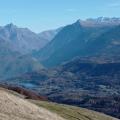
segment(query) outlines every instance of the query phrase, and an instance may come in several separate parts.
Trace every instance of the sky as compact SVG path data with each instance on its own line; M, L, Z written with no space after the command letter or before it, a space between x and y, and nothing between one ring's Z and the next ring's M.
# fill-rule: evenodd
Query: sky
M120 17L120 0L0 0L0 26L3 26L7 24L12 23L20 27L26 27L37 33L41 32L42 31L51 29L55 29L61 26L66 26L64 25L70 24L78 20L78 19L95 18L103 16L106 17Z

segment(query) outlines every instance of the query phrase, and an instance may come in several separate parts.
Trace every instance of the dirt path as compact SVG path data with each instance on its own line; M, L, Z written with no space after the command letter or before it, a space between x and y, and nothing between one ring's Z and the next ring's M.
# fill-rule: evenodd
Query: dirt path
M41 107L41 108L25 100L13 95L8 92L1 89L0 90L0 120L64 120L64 119L58 116L58 115L48 111L48 110L45 109Z

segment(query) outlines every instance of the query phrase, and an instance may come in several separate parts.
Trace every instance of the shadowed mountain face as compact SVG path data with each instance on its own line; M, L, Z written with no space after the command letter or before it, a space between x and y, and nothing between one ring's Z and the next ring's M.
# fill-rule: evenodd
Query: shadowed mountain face
M49 70L42 70L38 72L28 73L25 74L20 77L14 78L8 81L7 83L10 84L17 86L24 87L28 89L33 90L36 92L48 97L48 99L49 99L56 102L63 103L80 106L84 107L98 111L120 118L120 106L119 102L120 98L120 62L120 58L118 58L110 59L101 57L101 59L99 56L99 59L95 57L87 58L89 57L83 58L78 58L74 59L71 61L66 63L59 67Z
M63 28L54 38L51 42L47 44L44 48L37 52L32 55L34 56L40 60L45 66L50 67L56 66L77 56L81 56L82 57L86 56L105 55L107 56L112 55L114 54L119 55L120 47L120 19L110 18L112 19L104 18L100 18L96 19L89 19L85 21L78 20L77 22L71 25L69 25Z

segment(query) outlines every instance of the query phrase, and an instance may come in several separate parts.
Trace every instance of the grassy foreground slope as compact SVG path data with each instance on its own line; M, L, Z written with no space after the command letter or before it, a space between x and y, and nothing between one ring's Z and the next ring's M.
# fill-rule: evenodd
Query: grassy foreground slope
M50 111L38 106L26 100L18 95L14 93L15 94L10 94L12 93L8 91L3 89L0 89L0 120L64 120L64 119L60 117L56 114L51 112Z
M83 108L75 107L67 105L60 104L49 102L43 101L39 101L33 100L30 102L34 103L39 106L47 109L51 111L56 113L67 120L118 120L118 119L108 116L104 114L89 110Z

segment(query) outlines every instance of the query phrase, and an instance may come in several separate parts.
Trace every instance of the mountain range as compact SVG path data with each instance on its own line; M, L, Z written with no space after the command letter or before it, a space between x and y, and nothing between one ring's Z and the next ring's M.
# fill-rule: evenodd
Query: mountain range
M3 40L12 47L12 50L19 52L23 54L25 54L31 52L33 50L37 50L43 47L47 44L48 41L44 39L40 39L39 35L38 35L35 33L26 28L19 28L11 23L5 26L1 27L0 28L0 41L1 39Z
M51 101L61 103L74 105L79 106L98 111L111 115L115 117L120 118L120 91L120 40L120 18L107 18L101 17L96 19L78 20L74 23L54 30L50 30L37 34L33 32L26 28L19 28L13 24L9 24L0 28L0 83L4 83L4 85L11 85L17 87L27 88L27 90L32 90L38 94L47 97Z

